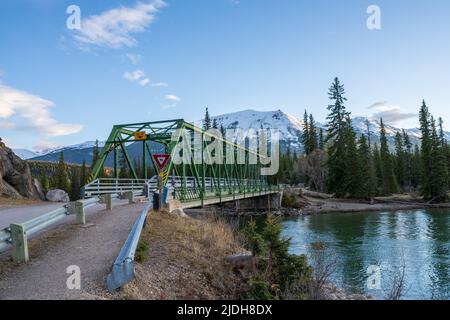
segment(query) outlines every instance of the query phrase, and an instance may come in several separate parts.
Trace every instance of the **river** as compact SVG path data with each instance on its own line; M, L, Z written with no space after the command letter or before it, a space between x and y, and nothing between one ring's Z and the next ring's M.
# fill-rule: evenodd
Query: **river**
M339 213L308 216L283 220L283 236L292 238L290 252L310 256L314 253L311 244L318 242L324 243L328 259L334 262L334 271L330 280L349 292L369 294L379 299L385 299L392 288L396 278L402 274L401 269L405 270L405 288L401 299L450 299L450 210L415 210L411 211L352 213Z

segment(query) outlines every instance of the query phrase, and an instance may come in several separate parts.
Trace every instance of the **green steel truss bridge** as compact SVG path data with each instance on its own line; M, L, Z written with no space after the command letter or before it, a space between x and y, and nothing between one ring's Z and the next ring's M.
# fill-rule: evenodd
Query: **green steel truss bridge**
M104 194L131 191L137 194L142 193L145 185L149 192L155 192L161 183L169 189L169 196L178 200L186 207L195 207L279 193L279 186L270 185L266 176L261 175L261 161L250 161L250 157L260 159L264 156L239 145L226 140L219 135L213 135L183 120L174 120L118 125L114 126L97 161L92 170L88 183L84 188L84 196L87 198ZM203 152L213 140L222 141L224 164L218 164L213 161L205 161ZM175 147L185 139L191 139L190 150L184 157L190 159L182 164L175 164L173 160L175 155L181 151ZM172 156L162 172L154 159L151 146L159 145L164 153ZM142 145L140 171L135 166L135 162L130 155L126 146L132 143L138 143ZM114 161L113 178L101 178L106 160L112 153ZM125 161L131 175L130 179L120 179L119 161ZM233 161L233 165L227 163L226 154L230 155L230 149L236 160L238 153L244 156L244 161ZM148 176L148 166L153 167L153 172L161 172L160 176ZM195 135L201 138L197 144L193 143ZM193 158L196 153L201 155L202 161Z

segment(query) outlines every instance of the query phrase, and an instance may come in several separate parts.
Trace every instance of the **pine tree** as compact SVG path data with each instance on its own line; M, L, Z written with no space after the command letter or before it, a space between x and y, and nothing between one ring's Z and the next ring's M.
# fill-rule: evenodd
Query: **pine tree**
M393 193L397 192L397 185L393 167L392 158L389 149L386 133L385 127L382 118L380 121L380 146L381 176L381 193L384 195L389 195Z
M413 185L413 173L412 168L413 154L413 150L412 152L413 145L408 135L405 130L402 130L403 142L404 148L404 162L405 160L404 167L405 171L404 174L405 174L404 178L407 191L409 192L413 191L411 189Z
M432 170L430 173L430 180L432 196L431 200L439 202L443 202L447 200L448 186L448 172L446 158L443 143L437 132L436 125L434 118L431 115L430 121L431 125L432 139L432 152L431 156L432 160Z
M346 100L344 86L340 84L339 79L335 78L333 83L329 91L329 98L334 103L328 106L329 114L327 118L328 122L327 127L328 131L327 140L329 142L328 153L328 170L327 187L328 191L334 193L338 197L343 197L347 195L350 181L353 170L350 166L351 160L347 157L350 153L348 148L349 134L348 130L351 126L347 122L350 118L350 113L347 112L344 104Z
M372 153L368 143L368 140L364 134L362 134L358 142L359 147L358 150L359 158L361 165L361 187L359 197L362 198L371 199L376 196L377 190L377 181L374 162Z
M308 131L309 137L308 141L309 145L308 150L309 148L309 153L311 153L315 151L317 149L318 145L317 129L316 124L314 118L312 114L310 114L309 117L309 126Z
M120 152L119 165L119 178L123 179L127 179L131 177L130 176L128 168L127 160L126 160L124 152Z
M433 145L430 128L431 128L429 111L425 101L423 100L419 115L419 119L421 132L421 160L422 165L421 174L421 193L424 198L429 200L433 198L432 189L430 178L430 174L433 170L432 155L433 149Z
M80 186L85 186L87 182L88 173L87 172L86 162L84 159L81 167L80 178Z
M91 167L93 168L97 162L99 158L100 151L99 150L99 142L97 139L93 148L93 152L92 165Z
M363 196L361 193L362 185L364 184L363 179L363 166L362 161L359 155L356 143L356 134L352 126L352 123L350 117L346 120L345 137L346 153L343 155L346 160L346 164L347 174L343 183L347 190L348 196L355 198L359 198Z
M212 128L216 129L220 128L219 127L218 121L214 118L212 122Z
M320 150L324 150L325 146L325 141L324 132L322 128L320 128L319 133L319 148Z
M69 182L69 178L67 168L67 166L64 159L64 155L63 151L61 151L57 169L56 176L56 188L64 191L68 193L70 192Z
M206 108L205 115L203 123L203 130L206 130L204 131L211 129L212 125L212 122L210 117L208 108Z
M399 132L397 132L395 138L395 177L396 175L398 185L404 190L406 189L406 156L404 148L404 139L403 135Z
M421 152L418 145L415 145L414 150L414 152L412 156L411 167L411 186L417 189L421 183L422 171L422 163Z
M306 155L309 155L311 151L310 150L310 143L309 138L310 140L309 125L309 120L307 110L305 110L303 123L302 142L305 152Z
M80 169L77 167L73 167L71 171L71 187L70 198L73 202L80 199L81 192L80 179Z

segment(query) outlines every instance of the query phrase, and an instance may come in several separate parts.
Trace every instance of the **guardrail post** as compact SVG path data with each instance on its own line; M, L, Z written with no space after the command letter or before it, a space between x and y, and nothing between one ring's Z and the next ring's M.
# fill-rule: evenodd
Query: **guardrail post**
M78 224L82 224L82 225L86 224L86 220L84 206L83 202L79 201L76 201L74 207L75 212L76 216L76 223Z
M26 232L23 226L18 224L11 224L11 228L12 248L12 253L13 261L18 263L27 262L29 261L28 249L27 236Z
M130 192L126 192L126 199L128 199L129 204L133 204L134 202L134 195L133 191L128 191Z
M106 209L107 211L111 211L112 209L112 198L111 194L107 194L102 197L104 197L103 200L104 201L106 205Z

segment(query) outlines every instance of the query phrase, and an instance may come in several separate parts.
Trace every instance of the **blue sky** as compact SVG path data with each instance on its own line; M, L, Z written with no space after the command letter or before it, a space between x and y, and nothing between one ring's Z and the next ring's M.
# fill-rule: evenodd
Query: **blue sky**
M202 118L205 106L215 115L252 108L263 111L279 109L302 118L305 107L323 122L327 113L327 90L334 77L338 75L346 86L349 110L356 116L377 116L383 114L393 125L412 127L422 99L426 99L433 113L443 117L450 129L449 103L450 99L450 2L446 0L425 1L337 0L302 1L298 0L121 0L17 0L0 2L0 136L14 147L41 149L48 146L73 144L88 140L105 139L113 124L181 118L191 121ZM66 28L67 7L73 4L81 8L82 30L70 30ZM369 30L366 25L368 5L377 4L381 10L381 30Z

